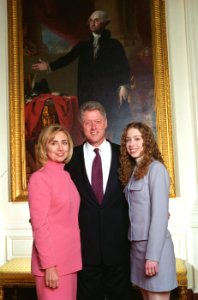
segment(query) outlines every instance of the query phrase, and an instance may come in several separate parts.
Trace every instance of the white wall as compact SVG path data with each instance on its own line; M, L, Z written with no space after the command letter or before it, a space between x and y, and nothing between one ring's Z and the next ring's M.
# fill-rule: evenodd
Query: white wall
M196 256L196 249L198 245L198 188L197 184L198 180L198 161L197 157L198 149L198 90L197 86L198 78L198 43L197 39L198 33L198 0L166 0L168 48L169 52L170 76L172 107L174 150L177 199L170 199L170 227L173 237L176 255L178 257L184 258L188 263L188 287L193 289L197 294L198 290L198 256ZM0 265L7 259L14 257L30 255L31 249L31 230L28 222L29 216L27 202L23 203L16 203L10 202L9 189L9 109L8 86L8 58L7 35L7 21L6 17L7 7L7 0L0 0L0 36L1 40L0 47L1 74L0 87L0 99L1 103L0 116L0 200Z
M167 30L169 59L170 77L172 105L173 131L176 181L177 193L177 199L171 200L171 217L170 228L173 235L176 251L176 255L185 258L188 263L188 287L193 289L197 294L198 290L198 261L196 256L198 241L198 169L197 151L198 153L197 123L198 117L197 110L198 92L197 88L198 76L198 64L197 60L198 54L197 50L198 22L198 0L166 0L167 18Z
M13 257L30 255L31 250L31 230L28 222L29 216L27 203L16 203L10 202L9 187L9 136L9 107L8 84L8 57L7 34L7 0L0 0L0 41L1 39L0 48L1 74L0 87L0 101L1 105L0 114L0 264L2 264L5 260Z

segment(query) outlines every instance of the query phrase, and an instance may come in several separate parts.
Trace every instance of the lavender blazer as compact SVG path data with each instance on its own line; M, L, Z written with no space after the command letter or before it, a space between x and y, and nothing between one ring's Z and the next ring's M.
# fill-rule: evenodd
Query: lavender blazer
M167 238L170 238L170 234L167 228L168 226L169 200L169 175L164 165L155 159L150 165L147 173L141 180L136 180L132 177L129 182L124 191L128 203L129 209L130 226L129 227L128 237L130 241L137 241L148 240L146 256L145 258L159 261L164 244Z

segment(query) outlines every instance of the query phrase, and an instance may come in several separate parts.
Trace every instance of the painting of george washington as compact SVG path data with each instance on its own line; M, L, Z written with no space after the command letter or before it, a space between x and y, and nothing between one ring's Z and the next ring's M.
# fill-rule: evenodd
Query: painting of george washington
M18 147L24 147L25 151L17 150L16 141L13 145L18 154L25 153L24 163L26 172L22 176L25 192L28 178L36 168L35 153L38 135L43 126L55 122L61 123L69 130L76 146L83 141L77 117L79 106L81 102L79 94L79 82L80 56L76 55L71 58L72 50L77 48L80 43L90 43L93 38L90 23L90 17L94 11L105 11L108 17L108 21L105 25L105 29L110 35L110 39L119 44L126 58L128 67L128 79L122 81L127 90L127 95L124 100L119 98L119 90L122 85L121 81L115 86L112 94L109 93L111 80L113 83L118 77L111 74L121 73L119 66L123 65L118 59L113 61L114 53L112 50L108 60L99 61L99 54L98 59L99 70L105 70L105 75L110 73L109 78L99 73L94 87L95 95L84 99L101 101L105 105L103 96L97 97L97 89L102 92L110 104L106 109L108 110L109 127L107 133L109 139L120 144L120 134L124 126L131 121L142 121L147 123L153 130L159 142L161 149L169 149L165 152L165 159L168 163L172 177L174 177L172 155L172 140L168 138L171 134L171 118L169 100L169 83L168 72L160 72L168 70L164 10L164 2L160 0L122 0L118 2L114 0L107 1L99 0L74 0L70 1L58 0L32 0L28 1L22 0L8 0L9 22L15 24L10 27L10 37L13 36L12 31L22 32L22 36L14 36L14 41L10 38L10 64L13 70L10 76L15 76L15 70L22 62L23 72L19 76L16 70L15 84L18 80L22 83L10 96L11 106L14 101L20 112L23 105L25 113L24 124L25 134L23 142ZM32 66L42 61L47 62L51 67L50 72L35 70ZM81 73L81 77L87 78L90 68L87 62L85 67ZM56 62L62 57L67 59L63 67L57 67ZM17 118L11 118L11 122L24 123ZM94 74L89 81L89 86L93 86ZM97 66L94 60L92 53L92 66ZM113 67L107 65L111 59ZM18 103L18 99L23 99L23 103ZM12 9L17 15L13 17ZM15 55L13 51L21 53Z

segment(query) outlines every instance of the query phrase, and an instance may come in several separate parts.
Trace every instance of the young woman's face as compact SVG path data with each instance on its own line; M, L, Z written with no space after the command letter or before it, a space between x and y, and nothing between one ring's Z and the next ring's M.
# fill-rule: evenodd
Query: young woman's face
M141 133L138 129L134 128L130 128L127 130L126 139L126 148L128 153L131 157L136 158L134 159L141 157L143 153L143 139Z
M63 131L59 131L52 140L47 143L46 148L47 155L49 160L50 160L61 163L66 159L68 155L69 147L68 140L66 135Z

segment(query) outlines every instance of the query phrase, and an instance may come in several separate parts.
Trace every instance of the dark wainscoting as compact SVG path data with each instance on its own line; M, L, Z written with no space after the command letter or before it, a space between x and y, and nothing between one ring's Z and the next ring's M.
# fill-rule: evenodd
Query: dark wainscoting
M37 300L36 292L35 288L22 288L18 287L20 288L5 288L4 291L4 300L9 300L13 299L22 300ZM142 300L142 297L139 289L134 287L133 290L132 300ZM179 300L178 291L177 289L176 289L171 292L171 299L169 300ZM198 293L196 298L194 297L193 299L193 293L189 291L188 294L188 300L198 300Z
M190 289L188 289L187 293L187 297L188 299L186 300L198 300L198 293L194 293L193 295L193 291Z
M14 290L11 288L5 288L4 291L4 299L7 300L15 299L20 300L37 300L36 292L35 288L17 288ZM142 300L141 294L138 288L133 288L133 293L132 300ZM198 294L193 294L192 290L188 289L187 300L198 300ZM178 290L176 289L171 292L171 299L169 300L179 300L179 297Z

